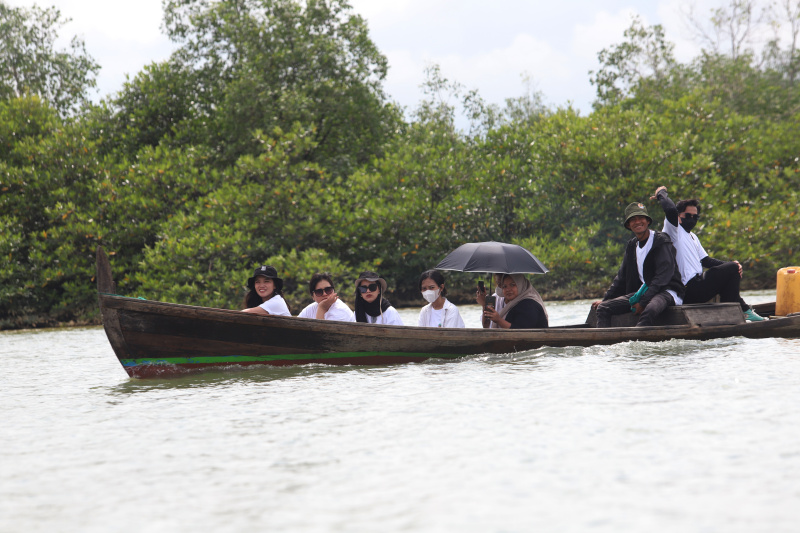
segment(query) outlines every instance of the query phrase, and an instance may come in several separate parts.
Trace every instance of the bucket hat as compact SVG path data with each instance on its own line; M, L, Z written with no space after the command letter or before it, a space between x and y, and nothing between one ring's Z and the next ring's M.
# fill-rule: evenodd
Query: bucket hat
M637 216L643 216L647 218L651 226L653 221L649 215L643 203L633 202L627 206L625 210L623 226L628 230L628 222L632 217Z
M379 282L381 288L381 294L385 294L387 289L387 282L376 273L372 271L363 271L359 276L355 283L356 287L358 287L361 281Z
M254 289L255 277L262 276L274 280L276 290L280 291L283 286L283 280L278 277L277 270L272 266L263 265L256 268L252 277L249 278L247 284L250 289Z

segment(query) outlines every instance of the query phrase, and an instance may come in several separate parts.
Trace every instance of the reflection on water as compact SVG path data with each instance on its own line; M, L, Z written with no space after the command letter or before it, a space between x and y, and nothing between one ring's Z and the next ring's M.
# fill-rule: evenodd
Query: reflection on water
M354 373L379 372L391 367L381 366L338 366L318 364L310 364L294 366L244 366L232 365L228 367L221 367L189 373L182 375L170 375L161 378L131 379L114 385L108 388L110 392L118 394L132 394L156 390L173 389L187 389L209 387L223 387L231 385L270 383L274 381L322 379L341 373Z
M610 346L545 348L504 355L486 355L385 367L338 367L319 365L217 370L165 379L133 380L126 377L99 327L68 330L0 333L0 409L3 415L0 449L0 531L372 531L376 528L391 531L592 531L606 532L673 531L794 532L800 519L796 487L800 485L800 410L800 340L735 338L707 341L628 342ZM551 320L563 325L584 319L589 301L550 305ZM465 307L463 317L478 320L477 308ZM416 318L417 310L402 310L404 317Z

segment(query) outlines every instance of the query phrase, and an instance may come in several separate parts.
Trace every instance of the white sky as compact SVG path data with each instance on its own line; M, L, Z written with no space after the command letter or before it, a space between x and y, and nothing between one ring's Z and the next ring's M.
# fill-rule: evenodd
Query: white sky
M662 24L670 41L675 43L678 60L690 60L700 49L690 38L681 14L689 0L350 0L356 11L367 19L372 39L389 60L390 70L384 86L390 98L411 111L423 96L419 88L426 64L438 63L445 77L461 83L469 89L477 88L485 101L501 104L508 98L523 95L522 74L528 74L549 105L565 105L571 103L585 114L590 112L596 89L589 82L588 71L597 68L597 53L603 48L620 42L635 13L647 24ZM120 90L127 74L134 76L146 64L168 58L174 46L160 31L162 17L161 0L44 0L34 2L41 6L53 5L73 21L62 30L62 36L80 35L85 40L88 52L103 66L98 78L98 96L105 96ZM706 19L711 8L728 2L724 0L693 0L696 11ZM35 3L29 0L3 0L12 5L29 6Z

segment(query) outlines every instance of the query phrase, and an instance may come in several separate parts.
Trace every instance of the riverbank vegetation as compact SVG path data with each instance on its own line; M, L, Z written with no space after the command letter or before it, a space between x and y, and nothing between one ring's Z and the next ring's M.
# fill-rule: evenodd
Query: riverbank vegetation
M97 245L109 252L119 294L214 307L239 308L248 274L259 264L274 264L285 281L287 298L295 310L310 300L305 283L318 269L332 272L340 294L348 300L355 277L362 269L378 270L389 282L395 304L420 304L416 277L464 242L492 240L523 244L551 270L533 281L546 300L600 296L614 276L628 232L619 223L624 206L633 201L645 202L660 228L662 212L649 197L659 184L668 186L672 198L698 197L704 206L698 232L710 256L739 260L745 267L744 289L772 288L777 268L797 263L800 136L800 100L797 6L784 2L785 13L773 12L773 27L789 28L790 40L775 39L757 51L746 46L746 32L753 27L751 2L735 0L713 13L703 53L688 64L676 61L661 28L634 20L622 43L599 52L600 69L590 74L598 95L592 112L585 116L568 105L547 106L534 89L498 107L449 80L432 64L428 69L423 99L415 110L400 110L382 90L388 62L370 39L366 23L342 0L299 2L295 0L166 1L164 28L180 46L168 60L146 66L116 93L94 105L85 99L98 68L76 39L67 51L54 50L53 39L32 39L29 35L53 35L63 21L55 10L13 8L0 1L0 25L9 44L0 56L0 328L97 321L94 254ZM447 288L456 301L472 298L476 276L452 273ZM455 126L462 112L470 126Z

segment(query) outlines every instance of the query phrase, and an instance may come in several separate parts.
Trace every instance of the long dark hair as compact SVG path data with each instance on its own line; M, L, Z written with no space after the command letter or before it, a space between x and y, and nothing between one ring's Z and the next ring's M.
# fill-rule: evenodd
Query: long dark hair
M254 287L255 283L255 278L253 278L253 284L248 284L249 290L245 296L243 302L243 308L247 309L260 306L264 302L260 296L256 292ZM277 295L283 297L282 290L282 282L280 285L272 278L266 278L269 279L273 279L274 287L274 291L267 300L268 300ZM292 311L287 301L286 305L290 312Z
M419 280L419 290L422 291L422 284L425 280L430 278L435 282L437 286L442 286L446 283L443 274L436 270L429 270L422 273ZM440 296L447 296L446 287L443 287Z

